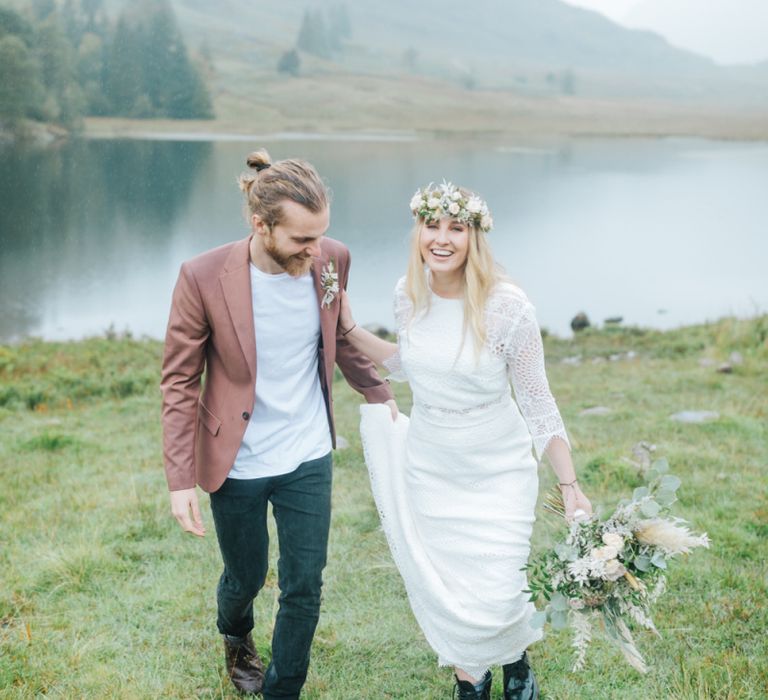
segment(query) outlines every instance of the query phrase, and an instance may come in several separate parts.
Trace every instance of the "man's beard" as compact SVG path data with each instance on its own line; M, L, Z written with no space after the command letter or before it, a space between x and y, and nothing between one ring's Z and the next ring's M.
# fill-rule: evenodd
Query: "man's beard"
M274 262L286 271L290 275L296 277L304 275L311 269L312 263L312 257L301 254L297 255L287 255L281 251L276 242L272 233L265 234L264 241L264 249Z

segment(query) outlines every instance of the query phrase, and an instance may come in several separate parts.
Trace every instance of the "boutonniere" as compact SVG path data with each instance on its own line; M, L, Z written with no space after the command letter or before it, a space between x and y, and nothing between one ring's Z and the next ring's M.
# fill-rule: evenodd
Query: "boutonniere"
M329 308L331 304L339 292L338 275L333 257L331 257L329 263L323 267L321 274L321 284L324 294L321 304L322 308Z

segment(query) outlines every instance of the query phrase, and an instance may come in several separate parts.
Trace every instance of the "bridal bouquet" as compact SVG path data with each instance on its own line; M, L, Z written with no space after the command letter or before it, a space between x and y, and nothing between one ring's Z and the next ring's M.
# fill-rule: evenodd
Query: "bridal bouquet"
M595 622L601 623L610 640L618 645L627 661L643 674L647 667L634 642L630 629L632 623L658 634L651 617L651 608L665 590L667 569L671 559L699 547L709 547L707 534L694 535L682 520L668 515L681 481L669 473L666 459L656 460L648 474L648 485L635 489L631 500L621 500L614 511L607 519L597 516L583 517L572 522L565 538L552 549L535 556L527 567L531 600L546 599L545 609L535 614L532 624L542 626L549 621L556 630L571 626L575 651L574 672L583 669ZM562 498L559 491L549 496L544 508L561 516L565 515Z

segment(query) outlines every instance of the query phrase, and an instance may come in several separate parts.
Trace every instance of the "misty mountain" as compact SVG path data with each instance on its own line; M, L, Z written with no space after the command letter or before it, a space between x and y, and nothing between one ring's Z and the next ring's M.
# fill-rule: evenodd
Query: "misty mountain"
M623 22L629 26L653 28L665 35L673 44L712 56L721 63L751 63L768 60L768 4L763 0L707 0L706 5L699 0L642 0L623 17Z
M416 3L406 0L357 0L353 2L305 0L254 2L250 0L222 0L214 4L203 0L173 0L181 24L193 42L206 43L223 73L259 75L272 74L280 54L294 46L305 10L346 5L353 33L341 49L322 61L303 55L303 73L354 73L396 75L407 72L455 82L474 88L513 89L525 94L575 93L588 96L623 97L768 99L765 83L757 72L721 68L708 58L675 47L654 32L624 28L599 14L555 0L477 0L471 5L462 0L426 0Z
M345 5L353 32L328 59L301 53L301 75L374 75L396 78L405 74L444 81L467 88L509 90L528 96L574 94L584 97L687 99L702 101L768 103L768 83L764 69L717 66L711 59L673 46L656 33L620 26L600 14L556 0L476 0L471 5L463 0L276 0L171 0L189 47L212 56L216 69L214 92L239 93L255 80L274 79L279 56L295 46L305 10L323 10ZM102 0L105 7L114 18L129 0ZM27 4L21 0L0 0L4 4L21 7ZM648 5L666 0L645 0Z
M439 55L444 59L461 55L464 60L486 62L504 58L522 65L542 65L560 68L603 70L610 64L616 70L644 73L672 62L681 70L705 69L711 64L708 60L670 47L664 39L652 33L627 30L597 13L568 5L557 0L476 0L472 6L458 0L448 0L438 3L419 3L414 5L406 0L390 0L387 4L364 0L355 4L355 15L365 16L368 20L360 23L361 37L369 45L383 48L391 42L407 43L430 55Z

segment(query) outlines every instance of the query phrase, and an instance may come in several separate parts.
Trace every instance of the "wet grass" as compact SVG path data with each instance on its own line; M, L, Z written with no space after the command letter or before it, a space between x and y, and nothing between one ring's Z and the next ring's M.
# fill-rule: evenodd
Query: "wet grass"
M214 587L221 567L206 497L202 498L209 534L202 541L183 535L170 515L161 461L158 387L160 343L105 337L74 343L28 343L0 348L0 697L237 698L225 677L215 625ZM765 698L768 685L767 599L768 523L768 317L748 321L731 320L664 333L634 329L593 330L569 340L546 338L549 376L571 436L579 474L591 499L609 507L643 480L632 458L632 446L642 439L654 443L683 481L677 513L711 535L713 548L678 562L655 617L663 638L636 635L652 670L646 677L634 673L605 642L596 641L585 673L571 675L568 634L552 633L531 652L545 699L669 698L675 700ZM335 455L334 513L323 607L305 697L311 699L448 698L451 690L450 672L437 666L416 625L378 525L357 436L358 396L339 382L336 407L339 430L351 445ZM270 577L256 604L255 640L263 656L267 657L277 594L273 550ZM676 424L668 416L685 409L717 411L720 418L704 424ZM536 525L534 547L551 542L556 524L542 513ZM729 375L715 371L735 351L742 357ZM400 407L407 411L411 403L407 387L397 385ZM601 404L611 411L605 415L581 415L583 409ZM542 466L542 489L554 481ZM502 694L497 678L493 697Z

